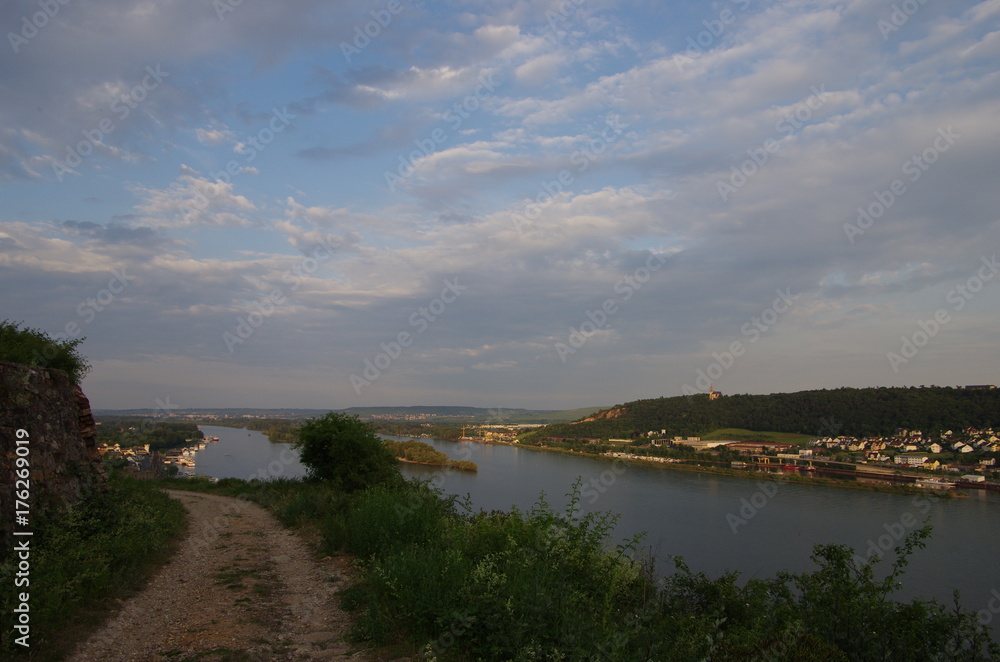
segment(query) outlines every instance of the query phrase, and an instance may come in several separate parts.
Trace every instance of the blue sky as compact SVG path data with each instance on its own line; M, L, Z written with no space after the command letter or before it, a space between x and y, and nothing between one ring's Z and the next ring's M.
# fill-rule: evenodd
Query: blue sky
M844 386L997 383L1000 287L996 264L1000 232L1000 1L953 3L869 0L717 3L586 0L320 2L51 1L3 3L0 67L0 315L64 337L87 337L81 348L95 366L83 386L97 408L152 408L165 399L181 407L329 407L434 404L543 408L580 407L708 390L758 393Z

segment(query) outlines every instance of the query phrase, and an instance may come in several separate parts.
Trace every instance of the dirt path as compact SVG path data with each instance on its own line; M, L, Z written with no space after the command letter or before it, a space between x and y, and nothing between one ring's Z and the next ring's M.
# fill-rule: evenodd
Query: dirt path
M371 659L342 641L349 623L334 594L347 578L343 559L316 560L304 541L284 528L260 506L223 496L181 491L167 491L170 496L182 502L189 513L189 531L172 560L159 571L142 591L126 601L117 615L76 649L69 662L195 662L248 662L260 660L310 660L367 662Z

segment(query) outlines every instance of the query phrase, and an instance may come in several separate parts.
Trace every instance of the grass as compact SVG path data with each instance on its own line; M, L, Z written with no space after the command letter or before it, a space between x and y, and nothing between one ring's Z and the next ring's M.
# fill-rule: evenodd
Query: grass
M1 608L0 656L12 659L57 660L114 608L116 602L138 589L157 567L167 560L184 527L185 515L182 505L167 497L153 482L117 477L112 477L109 493L95 495L66 510L51 513L36 522L31 544L30 595L31 617L30 649L14 644L13 618L15 559L7 558L0 566Z

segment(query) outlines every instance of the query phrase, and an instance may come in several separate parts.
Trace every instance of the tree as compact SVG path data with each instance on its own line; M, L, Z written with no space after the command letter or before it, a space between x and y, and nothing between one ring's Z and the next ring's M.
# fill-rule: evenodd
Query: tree
M397 460L381 439L375 434L370 425L362 422L355 416L330 412L321 418L308 421L300 428L296 445L300 452L300 460L308 469L310 478L329 481L345 491L359 490L376 484L397 482L403 480L396 467Z

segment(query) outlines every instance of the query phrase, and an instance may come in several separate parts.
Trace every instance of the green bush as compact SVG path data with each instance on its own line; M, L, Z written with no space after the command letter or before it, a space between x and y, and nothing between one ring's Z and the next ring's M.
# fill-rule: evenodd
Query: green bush
M78 353L77 348L86 338L59 341L51 338L45 332L26 327L21 329L19 323L3 319L0 323L0 360L25 365L62 370L67 372L73 384L79 384L89 371L92 366Z
M310 478L328 481L341 490L349 492L384 483L400 484L402 480L397 468L397 460L368 424L362 422L356 417L330 412L322 418L311 420L300 428L298 439L295 445L300 450L300 460L308 469Z

